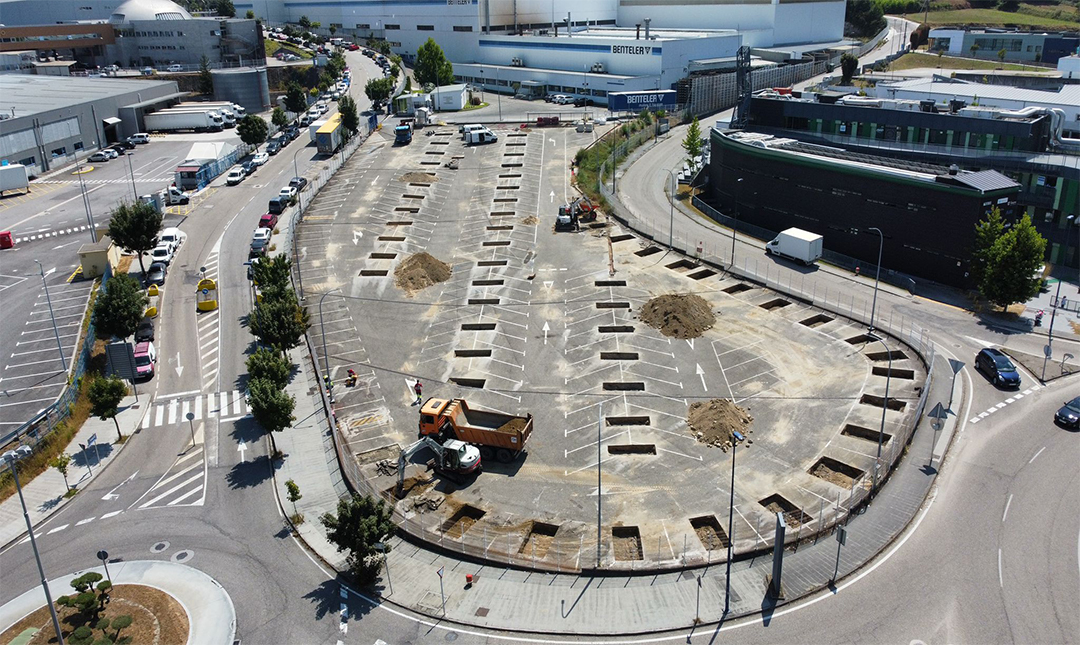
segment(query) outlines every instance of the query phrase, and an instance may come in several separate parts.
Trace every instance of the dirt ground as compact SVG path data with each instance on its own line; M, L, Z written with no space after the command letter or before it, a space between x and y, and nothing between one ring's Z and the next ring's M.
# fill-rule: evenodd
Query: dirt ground
M449 280L451 273L451 266L437 259L424 251L410 256L397 266L394 272L396 285L410 295L435 284Z
M709 303L699 296L691 294L667 294L650 299L639 312L639 319L667 336L682 339L696 338L715 325L715 316Z
M400 177L401 181L409 183L433 183L438 182L438 178L434 173L414 172L409 172Z
M737 431L746 436L751 433L750 426L753 420L747 410L736 405L732 401L725 399L713 399L706 401L699 401L690 405L687 422L691 432L699 442L726 450L731 447L733 432ZM748 445L753 440L747 440Z
M613 542L614 556L616 561L634 561L643 559L640 537L634 536L613 536Z
M514 434L524 429L526 425L526 421L523 419L514 419L499 427L496 431L503 433L509 433Z
M823 463L819 463L811 472L811 474L846 489L851 489L854 481L850 476L835 471L831 469Z
M555 536L530 531L519 550L519 554L539 559L543 559L554 541Z
M161 644L184 643L188 640L189 623L186 613L181 605L169 595L159 590L141 585L116 585L110 595L110 601L100 616L110 619L129 614L133 619L132 624L121 632L121 637L129 636L135 644ZM8 643L26 629L38 629L36 633L26 645L42 645L56 641L48 607L43 606L0 634L0 643ZM66 643L70 639L71 633L83 623L74 609L58 606L58 614ZM100 630L94 629L95 639L102 635ZM115 635L115 630L109 629L110 637Z
M538 219L535 215L531 215L522 219L520 223L527 225L534 225L538 224Z

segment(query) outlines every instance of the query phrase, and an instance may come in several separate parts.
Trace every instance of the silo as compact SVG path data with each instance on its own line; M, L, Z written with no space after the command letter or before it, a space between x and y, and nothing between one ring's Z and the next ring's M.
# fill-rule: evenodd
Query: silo
M215 100L232 102L241 105L251 114L262 112L270 108L270 100L266 68L230 68L224 69L211 70Z

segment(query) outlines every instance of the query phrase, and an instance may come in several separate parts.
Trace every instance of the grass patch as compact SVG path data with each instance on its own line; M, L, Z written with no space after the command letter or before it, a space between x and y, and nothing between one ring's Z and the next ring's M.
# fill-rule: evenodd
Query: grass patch
M960 9L956 10L930 11L927 17L927 21L931 27L973 25L991 27L1009 27L1014 26L1076 29L1076 21L1018 12L1014 13L1006 12L993 9Z
M1039 67L1007 63L1003 65L996 61L952 57L947 55L939 56L935 54L917 53L908 53L889 64L888 71L899 71L922 68L936 68L958 70L994 70L1003 69L1007 71L1039 71Z
M478 105L466 104L466 106L460 111L465 112L480 109L489 105L490 104L486 102L482 102Z
M266 56L271 59L280 49L296 55L303 59L311 59L313 55L300 49L289 43L283 43L277 40L269 39L265 39L265 46Z

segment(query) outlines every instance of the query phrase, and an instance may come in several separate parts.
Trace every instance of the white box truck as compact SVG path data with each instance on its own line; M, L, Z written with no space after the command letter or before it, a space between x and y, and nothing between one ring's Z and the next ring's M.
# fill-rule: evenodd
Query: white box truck
M176 113L185 112L206 112L212 116L222 120L222 127L227 128L235 127L236 119L232 112L224 108L214 107L172 107L160 112Z
M486 127L478 130L471 130L464 133L464 136L466 145L476 145L496 142L499 137Z
M18 190L24 190L30 193L29 184L29 178L26 166L19 164L9 164L0 166L0 195L7 191Z
M217 115L212 115L206 112L172 112L167 110L146 115L144 119L147 131L179 131L183 130L204 131L222 131L222 118Z
M310 123L309 128L310 141L314 143L317 139L317 132L322 126L326 125L329 119L320 119Z
M823 236L796 228L790 228L782 232L765 246L765 254L781 256L808 266L821 257L823 246Z

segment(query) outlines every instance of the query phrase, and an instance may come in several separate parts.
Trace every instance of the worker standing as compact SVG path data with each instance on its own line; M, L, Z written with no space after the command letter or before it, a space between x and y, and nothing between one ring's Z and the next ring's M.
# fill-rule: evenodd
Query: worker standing
M413 387L414 392L416 397L415 404L418 405L421 403L422 395L422 385L418 378Z

